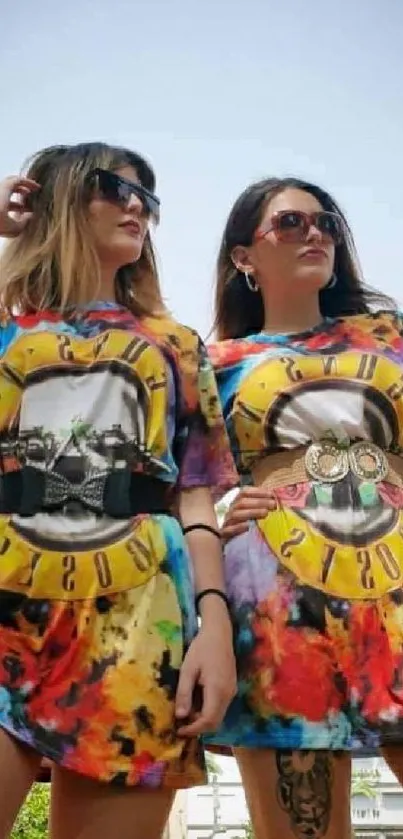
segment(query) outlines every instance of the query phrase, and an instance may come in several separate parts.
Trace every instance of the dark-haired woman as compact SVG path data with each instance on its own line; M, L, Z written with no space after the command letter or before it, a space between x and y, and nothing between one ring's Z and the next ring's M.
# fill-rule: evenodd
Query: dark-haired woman
M48 148L34 157L24 178L10 178L0 186L0 233L12 237L0 256L0 291L3 318L0 335L0 838L5 839L44 757L52 761L51 836L57 839L156 839L160 836L176 789L205 782L204 762L197 736L219 724L235 688L231 627L224 593L220 545L210 487L237 483L209 361L197 334L175 322L163 308L150 233L159 212L154 173L144 159L131 151L96 143ZM201 613L201 629L196 635L194 584ZM202 687L197 707L195 689Z
M350 753L361 747L381 747L389 764L403 783L403 323L394 302L366 289L361 279L351 232L337 204L325 191L296 179L269 179L253 185L238 198L226 224L218 264L216 308L218 342L211 350L227 427L244 488L232 506L224 526L226 580L231 602L238 669L238 693L211 744L233 747L239 764L257 839L350 839Z

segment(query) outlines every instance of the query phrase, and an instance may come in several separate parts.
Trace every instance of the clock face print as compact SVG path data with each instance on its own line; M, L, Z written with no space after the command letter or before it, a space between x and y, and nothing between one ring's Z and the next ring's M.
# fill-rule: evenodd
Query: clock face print
M398 450L402 445L403 412L401 366L379 354L355 351L348 351L330 355L285 355L260 360L243 378L233 403L230 418L232 434L239 446L239 460L246 471L261 457L271 452L306 446L329 437L341 441L371 440L383 450ZM403 584L403 545L402 490L383 481L377 484L362 480L350 470L347 475L333 484L309 480L277 490L278 508L258 524L262 534L280 563L305 583L341 597L374 598Z
M224 550L225 579L232 612L239 682L237 695L225 720L209 742L239 747L305 751L375 749L386 743L401 743L403 727L402 687L403 681L403 314L394 311L374 312L326 319L314 329L291 335L256 334L218 343L212 350L228 431L243 485L260 483L276 495L276 507L260 519L250 522L245 531L226 542Z
M142 338L123 331L111 331L85 341L62 334L29 334L15 343L6 357L10 370L17 367L19 358L24 358L24 387L18 418L18 452L23 453L25 465L34 469L37 476L43 473L51 491L70 499L59 512L41 512L31 516L12 515L0 539L1 575L19 590L36 588L54 597L76 598L100 587L106 591L133 588L142 584L155 574L166 553L166 546L159 527L123 519L113 519L82 508L80 492L91 494L94 485L109 473L127 469L160 475L169 470L166 420L171 382L169 367L159 349ZM11 385L2 401L0 423L7 426L14 395ZM12 458L13 447L9 440L3 447L3 469ZM17 556L18 579L14 576ZM74 503L73 487L79 503Z

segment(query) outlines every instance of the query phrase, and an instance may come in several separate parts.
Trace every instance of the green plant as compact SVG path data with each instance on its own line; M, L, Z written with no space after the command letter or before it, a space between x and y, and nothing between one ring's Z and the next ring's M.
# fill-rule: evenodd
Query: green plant
M206 764L207 770L209 777L214 776L218 776L222 774L222 770L214 756L208 752L206 755Z
M47 839L48 833L49 791L49 785L45 784L35 784L30 793L18 817L10 838L11 839Z
M251 823L250 822L246 822L243 826L243 833L241 836L237 836L233 839L254 839L254 835Z
M375 798L378 791L378 785L380 774L378 770L370 770L368 771L362 770L360 771L353 771L351 786L351 796L362 796L366 798Z

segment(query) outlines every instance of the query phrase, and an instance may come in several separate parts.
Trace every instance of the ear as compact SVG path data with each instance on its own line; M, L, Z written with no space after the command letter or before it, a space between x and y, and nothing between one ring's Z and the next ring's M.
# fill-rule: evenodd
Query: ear
M244 273L253 274L253 266L251 263L249 253L249 249L244 246L238 245L232 250L231 254L231 258L234 265L240 273Z

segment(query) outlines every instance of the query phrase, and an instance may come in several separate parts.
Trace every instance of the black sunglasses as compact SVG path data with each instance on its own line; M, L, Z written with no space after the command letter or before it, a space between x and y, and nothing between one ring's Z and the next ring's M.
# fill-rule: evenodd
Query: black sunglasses
M110 202L125 206L129 203L131 196L134 195L139 198L147 214L152 216L158 224L160 217L160 200L155 194L148 190L140 184L134 182L126 179L109 170L105 170L100 168L97 168L91 172L90 177L91 182L96 186L104 199Z

